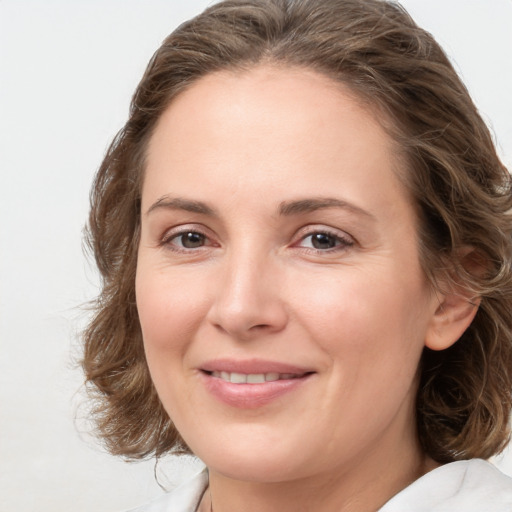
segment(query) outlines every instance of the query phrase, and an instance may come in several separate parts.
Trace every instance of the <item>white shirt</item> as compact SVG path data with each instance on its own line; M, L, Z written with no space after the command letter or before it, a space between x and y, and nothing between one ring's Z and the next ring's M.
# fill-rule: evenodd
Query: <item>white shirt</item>
M480 459L475 459L467 461L458 461L440 467L424 475L396 495L381 508L378 512L512 512L512 479L502 473L490 463Z
M480 459L466 461L459 461L442 466L428 473L404 489L388 501L378 512L512 512L512 479L502 473L490 463ZM132 512L195 512L208 485L208 471L204 470L182 486L148 504L133 510Z

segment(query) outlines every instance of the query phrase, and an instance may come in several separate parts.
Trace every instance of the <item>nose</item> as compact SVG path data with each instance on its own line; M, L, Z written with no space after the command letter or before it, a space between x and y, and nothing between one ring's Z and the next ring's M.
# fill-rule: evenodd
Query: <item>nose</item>
M284 329L288 321L288 315L283 290L280 286L282 271L264 255L258 257L254 255L245 257L243 253L239 253L225 261L216 279L215 297L209 312L209 321L219 330L238 340L247 340L268 334L278 333Z

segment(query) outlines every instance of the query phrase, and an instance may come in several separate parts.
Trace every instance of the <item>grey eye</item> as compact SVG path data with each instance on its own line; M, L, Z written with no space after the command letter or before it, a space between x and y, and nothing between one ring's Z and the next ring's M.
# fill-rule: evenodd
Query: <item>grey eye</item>
M339 242L337 237L326 233L316 233L311 236L311 245L316 249L324 250L333 248L337 246Z
M206 237L200 233L196 232L188 232L178 235L176 238L177 243L183 247L183 248L192 249L204 246Z

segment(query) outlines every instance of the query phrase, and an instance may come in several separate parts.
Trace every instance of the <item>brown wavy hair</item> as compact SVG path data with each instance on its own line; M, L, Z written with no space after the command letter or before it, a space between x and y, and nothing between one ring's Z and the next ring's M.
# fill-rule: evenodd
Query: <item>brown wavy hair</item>
M447 350L436 352L425 349L421 362L416 414L420 441L426 453L440 462L476 457L486 458L502 450L508 440L512 382L512 219L512 187L510 174L498 159L490 133L445 54L430 34L418 27L399 4L381 0L226 0L212 6L174 31L154 54L133 97L128 121L112 142L96 176L91 195L91 208L86 237L103 280L94 316L84 334L84 368L88 388L94 399L93 413L99 433L112 453L135 459L153 455L189 451L159 401L147 368L135 299L135 278L140 225L140 198L147 144L160 116L177 95L204 75L220 70L246 70L262 62L314 70L348 86L367 104L386 113L389 132L401 149L407 165L406 183L418 208L421 265L434 286L440 281L464 288L482 300L475 319L459 341ZM473 259L478 258L480 271L474 273L463 257L466 247L473 247Z

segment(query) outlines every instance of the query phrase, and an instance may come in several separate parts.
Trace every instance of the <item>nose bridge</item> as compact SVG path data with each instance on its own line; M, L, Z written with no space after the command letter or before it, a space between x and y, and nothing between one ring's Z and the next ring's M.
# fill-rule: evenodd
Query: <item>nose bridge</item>
M223 263L223 267L218 280L216 297L212 309L211 319L218 328L238 338L245 338L253 335L257 332L275 332L284 328L287 319L284 298L281 293L275 259L265 250L250 243L245 243L228 252Z

